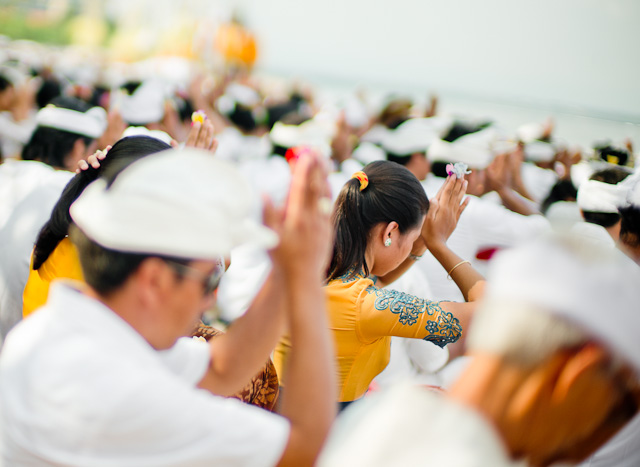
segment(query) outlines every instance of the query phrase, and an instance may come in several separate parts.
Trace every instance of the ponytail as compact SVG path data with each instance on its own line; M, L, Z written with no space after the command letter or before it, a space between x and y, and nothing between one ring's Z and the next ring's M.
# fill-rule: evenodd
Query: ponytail
M370 271L365 259L365 255L371 230L379 223L397 222L401 233L416 227L428 210L429 204L425 191L415 176L406 168L396 163L387 161L378 161L367 165L362 172L357 172L343 187L337 199L332 219L335 231L335 237L332 257L327 274L328 281L347 275L352 277L358 274L369 275ZM362 183L365 177L368 183Z
M59 199L53 208L50 218L44 225L39 233L35 244L33 256L33 270L38 270L47 259L60 242L67 235L71 219L69 212L69 207L77 198L88 185L98 177L101 171L90 166L87 170L82 171L74 176L65 187Z

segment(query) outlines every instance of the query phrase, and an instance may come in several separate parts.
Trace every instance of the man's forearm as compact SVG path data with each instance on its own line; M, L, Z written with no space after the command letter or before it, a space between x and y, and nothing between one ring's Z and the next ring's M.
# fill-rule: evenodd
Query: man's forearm
M284 277L280 268L275 264L265 283L245 314L234 322L225 334L211 341L211 349L212 357L208 376L201 386L219 395L230 395L242 389L263 367L284 329L287 302L283 296L284 284Z
M316 278L312 283L297 276L289 288L289 307L290 313L289 324L292 346L292 350L287 362L287 385L282 404L281 414L290 420L292 429L289 444L281 463L283 465L312 465L324 442L336 414L336 391L333 344L328 327L325 292L320 286L320 278Z

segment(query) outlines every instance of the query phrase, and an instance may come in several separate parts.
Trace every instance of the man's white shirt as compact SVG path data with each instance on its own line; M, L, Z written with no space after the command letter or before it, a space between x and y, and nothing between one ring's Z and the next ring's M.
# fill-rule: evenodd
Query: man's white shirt
M7 465L61 465L84 466L120 465L135 466L275 465L282 455L288 439L290 427L286 419L235 400L218 397L196 387L209 365L209 345L189 338L180 339L170 350L156 351L127 323L106 306L64 283L55 283L52 287L48 304L17 326L7 337L0 361L1 428L4 441L4 460Z

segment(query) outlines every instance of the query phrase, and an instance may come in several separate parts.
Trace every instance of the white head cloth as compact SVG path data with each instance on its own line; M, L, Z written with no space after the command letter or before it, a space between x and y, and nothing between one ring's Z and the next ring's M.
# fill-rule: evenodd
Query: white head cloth
M133 136L146 136L154 138L159 140L165 143L170 145L173 139L170 135L163 131L159 130L150 130L145 127L139 126L131 126L126 128L122 135L122 138Z
M578 190L577 202L579 207L584 211L602 213L618 213L618 208L624 205L627 195L628 189L621 184L609 184L604 182L593 180L588 180L581 184Z
M529 123L520 126L516 131L516 134L519 140L525 143L532 142L539 139L543 136L544 132L544 128L542 124L538 123Z
M288 125L278 122L274 125L269 135L272 142L277 145L288 148L299 146L308 146L318 149L326 157L330 157L331 153L331 143L336 130L335 122L324 118L316 117L306 121L299 125Z
M631 206L635 208L640 209L640 171L637 170L635 173L629 176L624 180L619 183L627 189L625 202L623 207Z
M427 153L428 158L432 161L463 162L473 169L480 170L485 169L492 162L494 155L492 149L492 144L496 137L495 132L491 127L483 130L463 136L450 143L439 139L435 141L431 144Z
M277 244L278 235L260 223L250 181L232 164L213 158L208 151L190 148L179 150L171 149L137 160L127 167L108 188L103 179L91 183L70 207L71 217L81 230L98 244L118 251L157 254L179 257L216 260L240 244L249 243L269 248Z
M365 141L359 144L358 146L353 152L351 157L365 165L371 162L377 161L386 160L386 155L384 150L378 146L370 142Z
M118 110L125 121L133 125L142 125L159 122L164 116L164 107L167 94L165 88L160 82L154 80L150 80L142 83L131 95L127 94L125 90L121 89L113 91L111 99L111 105Z
M548 162L552 160L556 154L556 150L552 144L547 142L539 141L531 141L533 142L526 143L524 147L524 151L526 159L533 162Z
M223 114L228 114L232 113L237 103L245 107L252 108L261 102L260 96L256 90L247 86L236 83L230 83L226 88L224 94L217 99L216 104L219 111Z
M640 314L638 310L640 303L640 268L631 260L615 248L575 236L554 235L539 239L535 242L500 253L493 259L489 270L487 287L484 299L487 304L500 302L514 304L520 303L538 306L581 327L586 332L623 357L640 372L640 340L636 334L640 326Z
M37 113L36 118L37 126L53 128L93 138L97 138L101 136L105 130L107 125L107 118L106 111L100 107L94 107L85 112L81 112L52 105L48 105Z
M391 153L400 156L409 156L415 153L425 153L432 143L440 138L442 132L441 127L438 122L429 118L417 118L406 121L395 129L385 134L381 142L382 148Z

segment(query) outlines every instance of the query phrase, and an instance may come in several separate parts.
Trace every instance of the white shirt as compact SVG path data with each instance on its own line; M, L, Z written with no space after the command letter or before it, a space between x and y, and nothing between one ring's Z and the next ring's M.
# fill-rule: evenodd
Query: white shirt
M581 467L636 467L640 465L640 416L636 415L627 425L588 459L578 465Z
M231 262L229 267L221 279L217 292L216 303L220 311L220 317L227 322L233 322L245 313L263 286L272 268L271 260L266 250L253 245L245 244L232 249L230 254Z
M131 327L109 308L63 283L53 284L47 305L15 327L8 336L0 360L0 396L2 419L0 426L4 440L4 460L7 465L136 466L275 465L282 454L289 436L289 424L284 418L234 400L215 396L195 386L204 374L209 363L209 345L190 339L181 339L168 351L156 351Z
M521 465L510 460L498 435L487 421L472 410L425 389L407 385L400 385L379 396L374 396L352 404L339 419L319 460L318 467L351 466L375 467L442 466L469 467L503 467Z
M62 191L74 174L66 171L58 171L43 163L32 161L7 161L0 166L0 344L13 325L22 318L22 295L28 277L31 252L40 229L50 217L52 208L58 200Z
M476 259L476 254L483 248L501 248L510 247L534 238L539 235L550 230L550 224L543 216L537 215L525 216L509 210L503 207L474 196L469 196L470 202L461 216L457 226L447 242L448 247L464 260L468 260L481 272L487 266ZM426 274L430 286L434 294L433 299L441 300L464 301L463 297L453 280L447 279L447 273L432 255L427 251L416 265ZM423 184L429 198L434 197L445 178L434 177L431 173Z
M18 158L24 146L29 140L36 127L35 111L31 112L28 118L17 122L13 118L11 112L5 111L0 113L0 149L5 159L10 158Z

